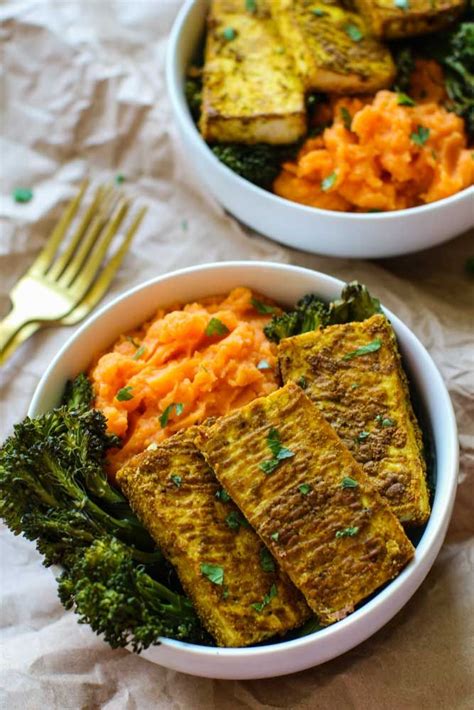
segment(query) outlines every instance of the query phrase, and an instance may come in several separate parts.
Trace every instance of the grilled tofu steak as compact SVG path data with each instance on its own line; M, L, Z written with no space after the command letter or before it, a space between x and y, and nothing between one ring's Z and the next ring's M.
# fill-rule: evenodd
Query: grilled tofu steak
M399 573L414 554L414 550L401 525L334 431L311 401L297 385L291 383L266 397L255 400L241 409L216 421L212 427L200 429L196 442L215 474L293 582L301 591L323 625L333 623L351 612L355 605Z
M422 453L422 436L411 405L407 381L402 368L395 335L389 323L383 315L375 315L364 321L332 326L282 340L279 346L279 365L284 382L293 381L305 387L305 391L334 429L402 523L420 525L427 521L430 513L429 496L426 479L426 466Z
M466 0L355 0L355 5L366 20L373 34L378 37L389 39L401 38L433 32L447 27L462 13L466 6Z
M309 3L304 0L274 0L271 7L276 22L289 50L293 55L297 69L304 83L306 90L348 94L373 92L390 86L396 74L396 69L389 50L375 38L371 34L366 22L361 16L344 8L341 3L334 0L319 0Z
M306 131L306 115L303 85L295 70L292 57L279 36L269 10L269 0L258 0L255 11L246 10L245 0L212 0L208 23L203 76L202 111L199 125L201 133L207 141L248 143L290 144L302 137Z
M250 645L281 634L302 624L312 614L302 596L276 564L272 556L221 487L193 442L198 430L194 427L176 435L155 449L146 451L136 457L117 473L117 480L132 507L170 562L174 565L185 591L191 599L204 625L216 640L219 646L237 647Z

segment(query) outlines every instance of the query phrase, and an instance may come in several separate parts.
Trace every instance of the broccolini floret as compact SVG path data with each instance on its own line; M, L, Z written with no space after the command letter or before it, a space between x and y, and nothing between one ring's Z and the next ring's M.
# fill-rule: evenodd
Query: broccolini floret
M233 143L224 143L212 146L212 151L220 161L232 170L244 178L257 185L266 189L270 189L281 168L282 163L295 157L297 146L276 146L265 144L248 145Z
M58 592L63 605L68 609L73 608L79 616L79 622L89 624L97 634L102 634L112 648L123 647L130 643L134 651L139 652L157 642L160 636L196 641L205 641L205 635L190 601L185 597L172 591L151 577L142 566L135 565L129 549L114 537L108 536L96 540L82 552L77 553L74 559L58 580Z

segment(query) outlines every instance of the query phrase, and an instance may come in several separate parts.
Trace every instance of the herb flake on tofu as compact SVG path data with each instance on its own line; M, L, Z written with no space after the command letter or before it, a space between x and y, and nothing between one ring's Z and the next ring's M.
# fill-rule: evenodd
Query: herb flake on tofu
M220 566L207 563L201 563L200 568L202 574L211 582L216 585L221 586L223 585L224 577L224 568Z

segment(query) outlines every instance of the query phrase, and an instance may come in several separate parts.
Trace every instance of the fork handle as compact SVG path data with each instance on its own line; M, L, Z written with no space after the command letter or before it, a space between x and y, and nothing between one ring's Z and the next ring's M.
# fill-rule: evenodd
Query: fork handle
M0 356L5 352L10 342L19 330L25 325L31 321L31 318L13 308L1 322L0 320Z

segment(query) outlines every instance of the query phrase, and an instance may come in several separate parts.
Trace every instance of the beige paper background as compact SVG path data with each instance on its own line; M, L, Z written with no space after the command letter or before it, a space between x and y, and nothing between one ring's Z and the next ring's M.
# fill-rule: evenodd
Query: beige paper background
M293 251L250 233L229 218L201 188L177 145L164 83L163 68L167 36L180 0L129 0L125 2L61 0L11 0L0 4L0 35L4 73L1 86L0 315L7 311L6 294L37 252L75 185L88 172L98 180L123 172L127 189L151 207L132 248L106 299L150 277L186 265L228 259L264 259L305 265L343 278L363 281L412 328L433 356L447 383L455 406L460 433L461 466L455 510L444 547L424 584L393 621L360 647L323 666L283 678L245 682L212 681L179 674L154 665L125 651L113 651L58 604L53 576L43 568L33 545L1 529L0 542L1 639L0 706L6 708L207 709L261 708L393 710L454 709L474 707L473 548L474 404L473 351L474 283L464 272L465 259L474 254L472 234L463 236L436 249L406 257L374 262L322 258ZM45 367L73 330L64 328L37 333L0 372L0 440L25 415L32 393ZM34 200L18 206L9 195L18 184L34 188Z

